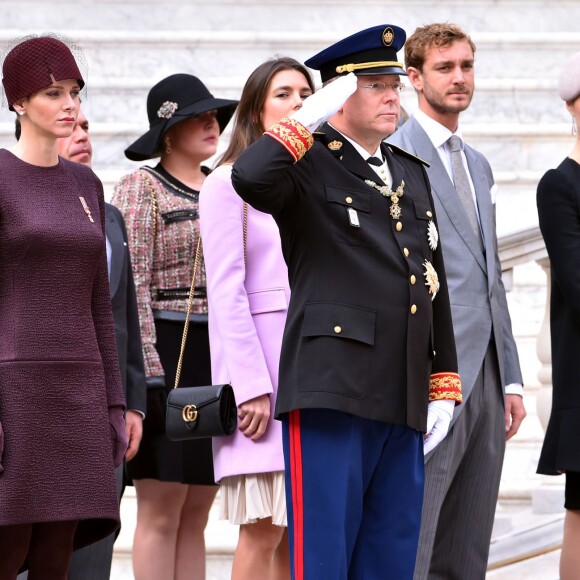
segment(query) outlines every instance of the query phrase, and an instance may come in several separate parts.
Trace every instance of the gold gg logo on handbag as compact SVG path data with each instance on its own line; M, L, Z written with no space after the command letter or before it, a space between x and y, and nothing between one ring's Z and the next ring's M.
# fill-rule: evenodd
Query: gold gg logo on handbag
M185 422L195 422L198 416L198 412L196 406L192 404L184 405L182 412L182 417Z

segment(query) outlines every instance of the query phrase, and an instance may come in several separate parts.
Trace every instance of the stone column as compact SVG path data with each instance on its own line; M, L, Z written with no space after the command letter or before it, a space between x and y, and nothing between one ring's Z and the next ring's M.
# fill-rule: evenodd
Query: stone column
M550 263L548 257L537 261L545 273L547 278L544 317L538 336L536 346L536 352L541 365L538 375L540 386L537 396L537 414L545 433L551 409L552 391L552 374L550 332L550 307L551 285L551 276Z
M552 401L552 363L550 337L550 311L551 277L550 263L548 258L542 258L536 262L542 267L547 279L546 290L546 299L544 317L537 340L536 347L537 356L542 365L538 373L538 378L541 386L537 393L536 408L538 418L545 432L548 424ZM532 491L532 508L534 513L558 513L563 512L565 478L558 476L543 476L540 485Z

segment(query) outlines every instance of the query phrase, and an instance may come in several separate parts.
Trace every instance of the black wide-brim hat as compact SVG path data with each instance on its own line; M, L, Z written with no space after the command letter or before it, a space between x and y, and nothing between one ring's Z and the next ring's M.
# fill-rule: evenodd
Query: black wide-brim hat
M188 118L194 117L211 110L217 110L217 119L221 134L237 108L238 101L234 100L214 98L205 85L195 76L181 73L172 75L162 80L152 87L147 98L147 112L150 126L149 130L126 149L125 154L128 159L135 161L141 161L160 156L162 138L166 131L176 124Z

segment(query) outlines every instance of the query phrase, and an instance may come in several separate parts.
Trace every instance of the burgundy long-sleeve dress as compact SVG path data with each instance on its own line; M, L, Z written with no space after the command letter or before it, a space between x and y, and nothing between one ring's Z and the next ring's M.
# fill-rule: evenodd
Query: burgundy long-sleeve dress
M81 520L75 538L75 549L107 535L120 525L114 473L111 430L107 408L125 404L119 373L108 285L104 229L104 204L101 183L89 168L61 159L56 166L42 167L28 164L2 148L0 152L0 421L6 438L0 463L4 469L0 474L0 525L71 520Z

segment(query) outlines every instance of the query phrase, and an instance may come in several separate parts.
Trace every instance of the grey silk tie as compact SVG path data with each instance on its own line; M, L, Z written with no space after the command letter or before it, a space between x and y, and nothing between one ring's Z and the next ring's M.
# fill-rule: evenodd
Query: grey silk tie
M453 134L448 140L451 151L451 156L454 185L459 197L466 212L471 226L478 239L481 241L481 232L477 216L474 200L467 173L461 156L462 144L461 138Z

